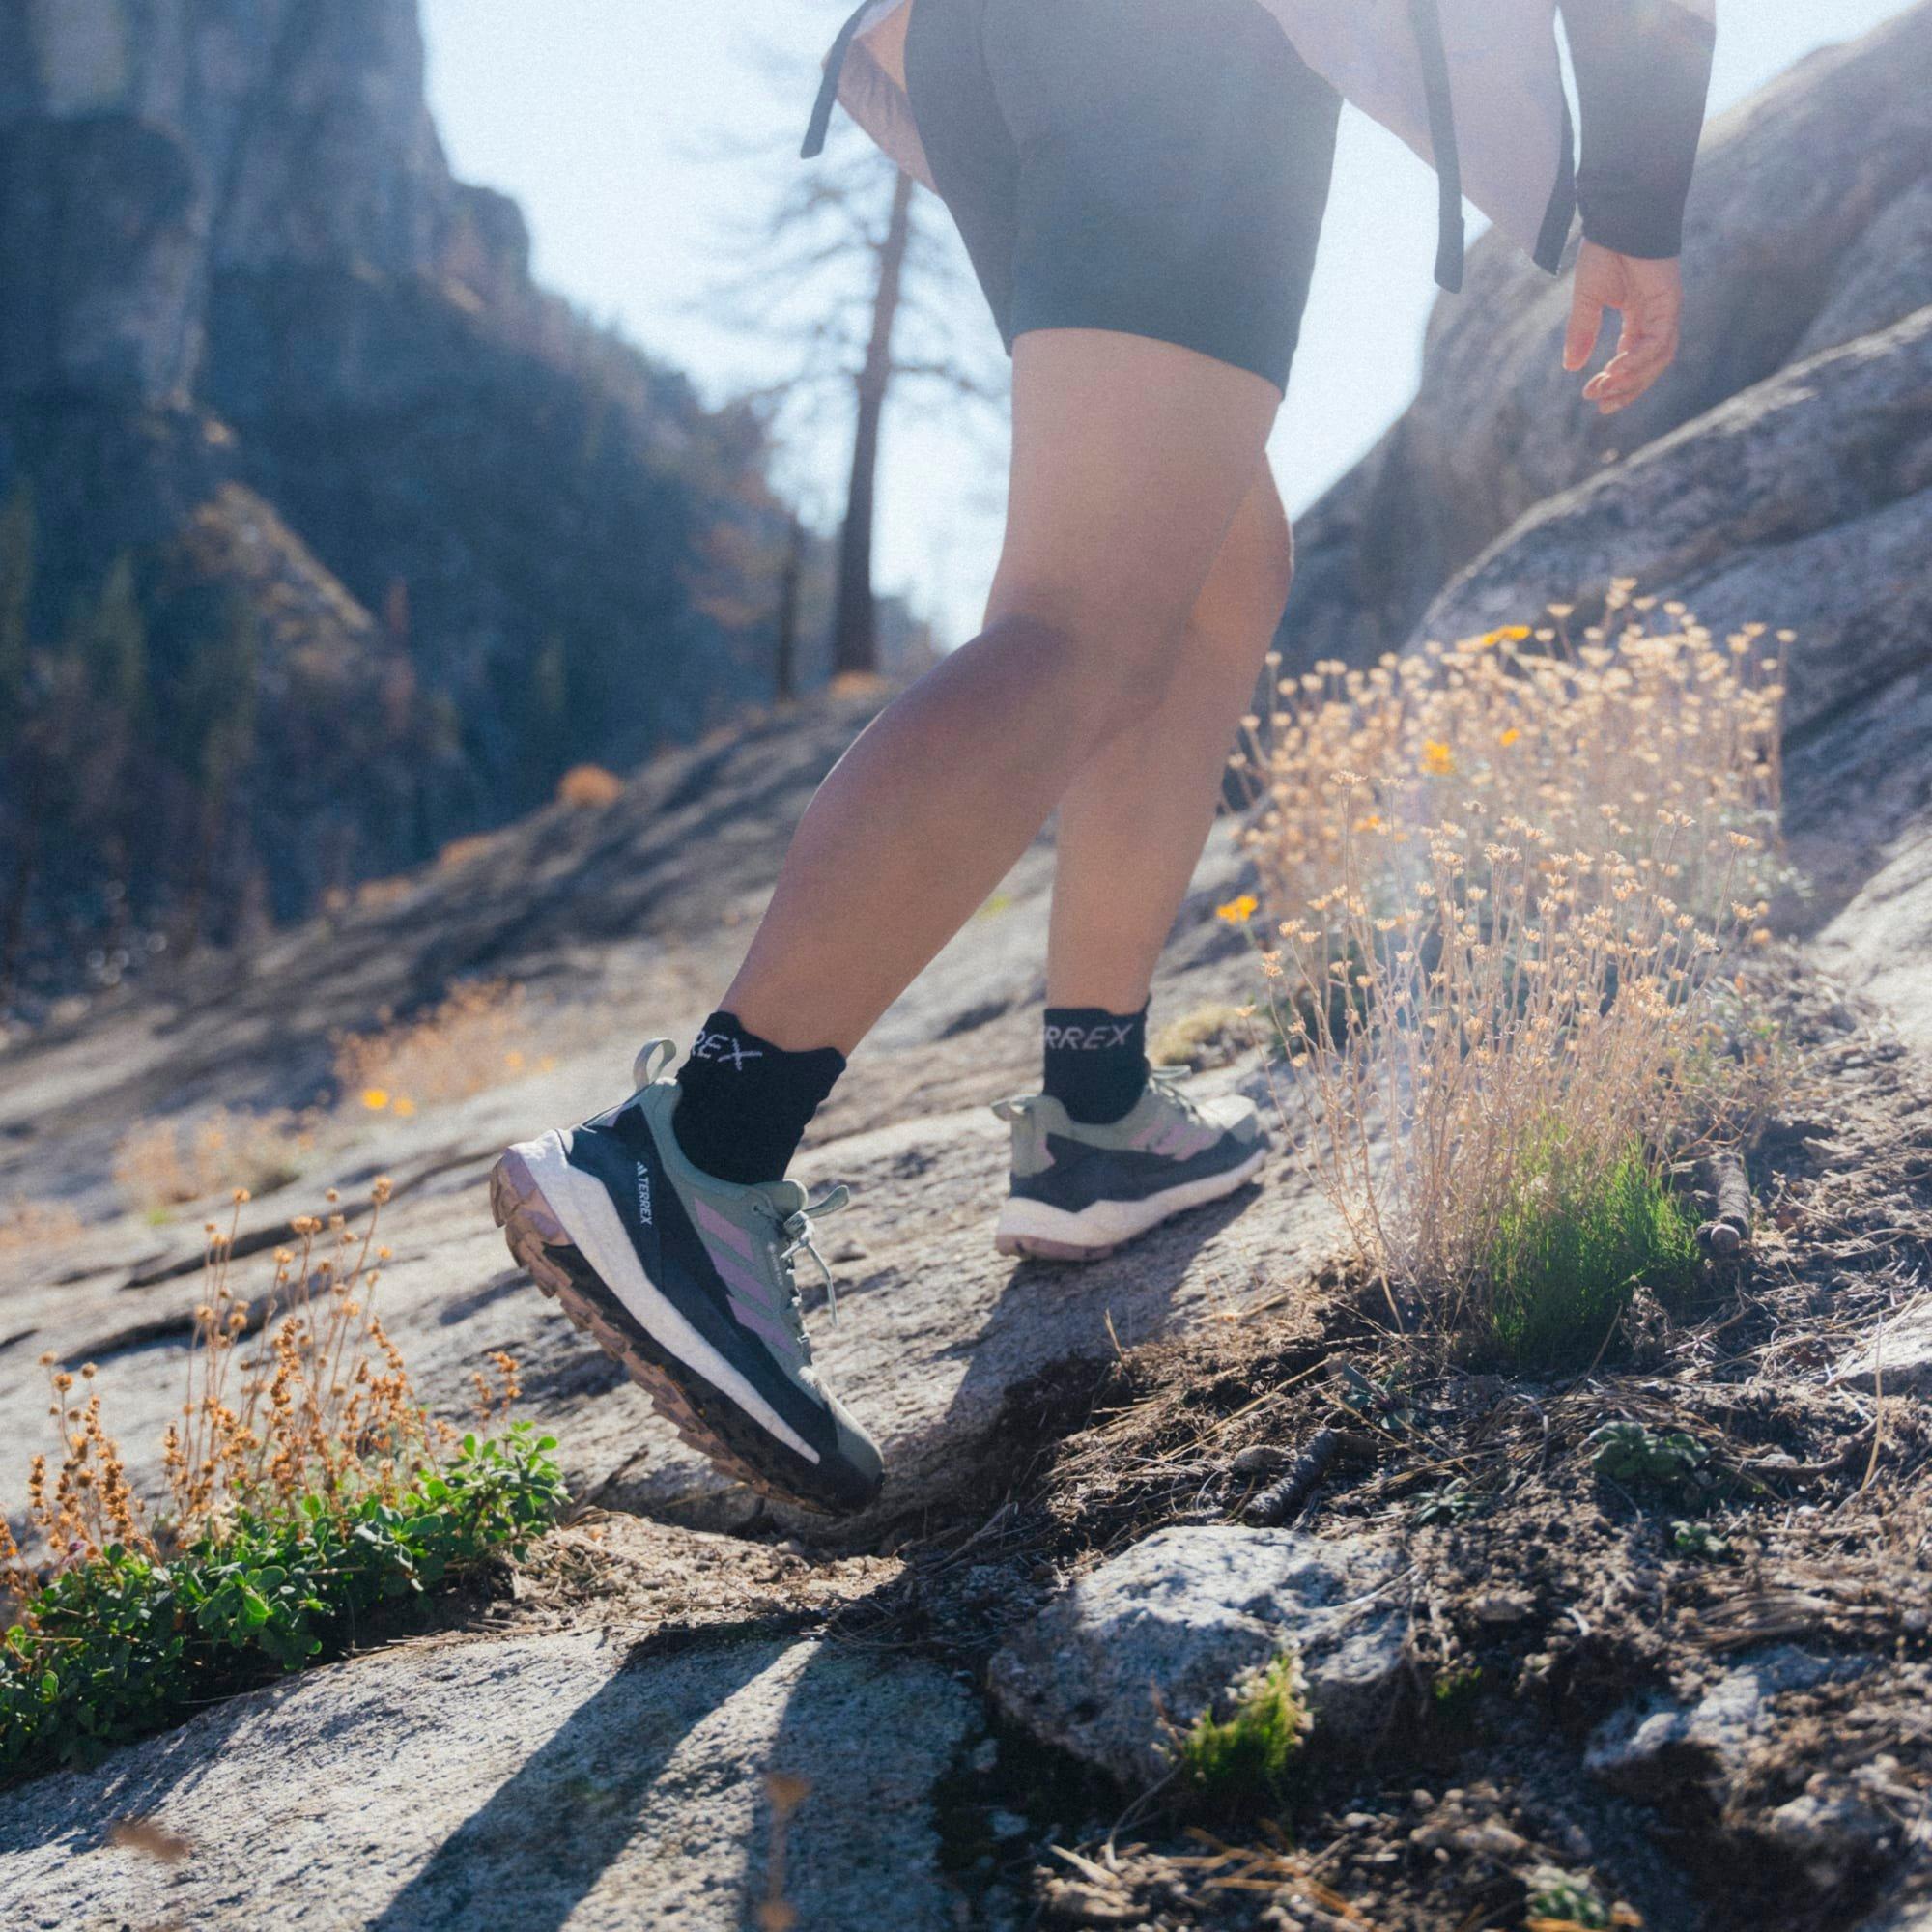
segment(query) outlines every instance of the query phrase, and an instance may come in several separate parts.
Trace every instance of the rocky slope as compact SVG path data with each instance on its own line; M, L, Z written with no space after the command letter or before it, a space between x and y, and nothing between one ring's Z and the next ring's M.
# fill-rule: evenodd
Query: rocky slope
M768 690L780 521L751 420L703 411L683 380L589 325L530 280L528 234L512 202L452 179L423 99L423 55L413 0L3 0L0 29L0 498L14 518L0 540L1 832L28 861L0 890L1 980L50 980L94 944L128 955L128 923L230 935L252 917L303 914L329 889L427 857L446 838L527 808L577 758L624 765ZM110 599L117 564L132 575L132 614Z
M1389 1335L1387 1298L1327 1262L1335 1229L1296 1160L1293 1089L1264 1185L1086 1270L1009 1265L989 1248L1003 1148L982 1102L1031 1077L1049 850L1037 846L870 1041L815 1128L801 1177L856 1183L858 1205L826 1228L844 1321L810 1311L827 1377L884 1435L895 1480L873 1517L836 1529L760 1508L694 1461L509 1266L478 1182L502 1141L606 1101L639 1037L701 1016L770 885L786 824L864 716L856 705L783 715L651 764L603 810L550 810L261 950L245 979L186 973L168 998L124 997L0 1056L0 1196L62 1197L86 1223L55 1249L0 1257L0 1484L14 1494L43 1402L36 1355L96 1360L125 1435L151 1441L176 1397L203 1210L156 1228L115 1199L112 1149L130 1120L181 1108L308 1101L326 1085L330 1032L434 996L455 974L504 973L531 985L554 1065L409 1121L344 1108L320 1122L299 1180L250 1207L265 1230L333 1183L353 1209L378 1172L395 1177L384 1305L432 1402L455 1411L490 1350L523 1359L527 1408L558 1431L585 1511L518 1569L342 1663L223 1706L99 1766L0 1795L0 1895L21 1922L518 1926L1052 1925L1467 1932L1550 1919L1555 1875L1631 1903L1653 1932L1921 1932L1932 1919L1931 1574L1932 1087L1898 1033L1932 1034L1925 958L1927 341L1923 259L1877 244L1912 209L1905 185L1930 8L1773 90L1767 112L1838 141L1836 196L1781 164L1746 121L1718 132L1713 166L1747 224L1751 152L1767 196L1809 197L1840 271L1627 459L1558 468L1387 605L1410 625L1461 630L1594 595L1627 569L1724 624L1791 626L1793 833L1818 895L1794 916L1822 939L1753 963L1756 989L1804 1053L1804 1080L1750 1150L1763 1212L1754 1255L1710 1271L1692 1307L1636 1324L1586 1374L1545 1384L1433 1364ZM1287 1634L1304 1643L1318 1725L1291 1841L1239 1818L1191 1838L1164 1777L1173 1735ZM1252 994L1245 941L1211 913L1242 876L1225 838L1206 858L1156 992L1169 1020ZM1599 1468L1592 1433L1609 1418L1694 1439L1708 1479L1660 1492ZM1196 1079L1268 1091L1237 1023ZM1819 976L1822 946L1888 1008ZM1418 422L1448 409L1438 343ZM1503 381L1470 335L1469 397Z

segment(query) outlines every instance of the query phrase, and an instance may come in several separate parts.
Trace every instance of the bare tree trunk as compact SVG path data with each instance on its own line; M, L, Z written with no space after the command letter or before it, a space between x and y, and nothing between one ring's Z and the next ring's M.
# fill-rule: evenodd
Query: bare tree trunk
M796 649L800 600L806 547L806 530L796 512L788 514L786 546L780 579L776 640L775 694L778 702L789 702L796 692Z
M873 673L877 668L877 642L872 570L876 473L881 425L893 372L892 340L900 303L903 270L911 231L912 178L901 172L895 184L886 238L880 250L869 344L857 384L857 417L846 511L840 538L834 629L834 672Z
M30 806L30 814L18 850L4 927L0 929L0 1006L10 1002L14 994L19 960L24 946L27 912L37 873L42 835L42 813L37 805ZM35 790L29 787L28 799L35 799Z

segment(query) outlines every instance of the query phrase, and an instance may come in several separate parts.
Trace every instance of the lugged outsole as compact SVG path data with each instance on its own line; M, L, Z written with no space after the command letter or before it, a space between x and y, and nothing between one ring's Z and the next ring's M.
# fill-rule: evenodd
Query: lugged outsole
M578 1252L522 1157L512 1150L499 1158L490 1174L491 1209L512 1256L544 1294L557 1300L567 1319L622 1368L628 1378L646 1394L655 1412L671 1425L680 1438L724 1473L768 1498L793 1506L823 1511L823 1506L775 1484L728 1446L705 1418L702 1409L663 1367L640 1354L593 1299L583 1293L559 1256Z

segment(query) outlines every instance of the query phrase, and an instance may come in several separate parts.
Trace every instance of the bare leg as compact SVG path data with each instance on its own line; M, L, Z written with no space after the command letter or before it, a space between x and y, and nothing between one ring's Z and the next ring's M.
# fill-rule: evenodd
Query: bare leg
M1185 640L1189 618L1260 465L1280 393L1263 379L1166 343L1100 330L1042 330L1021 336L1014 356L1014 442L1008 533L984 631L882 713L829 775L802 820L763 923L723 1004L752 1031L785 1048L852 1047L1006 873L1098 747L1160 705Z
M1180 666L1160 707L1104 744L1086 763L1061 801L1057 836L1057 867L1049 941L1048 1004L1129 1013L1140 1008L1216 810L1238 718L1250 707L1262 663L1280 620L1293 572L1293 546L1288 521L1264 460L1188 621Z

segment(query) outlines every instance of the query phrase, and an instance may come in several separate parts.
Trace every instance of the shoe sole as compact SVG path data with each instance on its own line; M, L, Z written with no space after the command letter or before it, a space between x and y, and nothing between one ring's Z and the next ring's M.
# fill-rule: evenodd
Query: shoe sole
M1077 1212L1013 1195L1003 1206L996 1229L995 1247L1004 1255L1042 1260L1081 1262L1100 1259L1173 1217L1229 1195L1252 1178L1265 1161L1266 1148L1262 1146L1236 1167L1133 1201L1100 1201Z
M726 1475L773 1500L832 1515L824 1503L781 1485L736 1451L715 1410L726 1401L713 1390L686 1387L671 1365L692 1372L650 1335L591 1269L519 1151L513 1149L500 1157L489 1176L492 1212L513 1258L543 1294L556 1300L572 1324L584 1333L645 1393L655 1412L671 1425L680 1439Z

